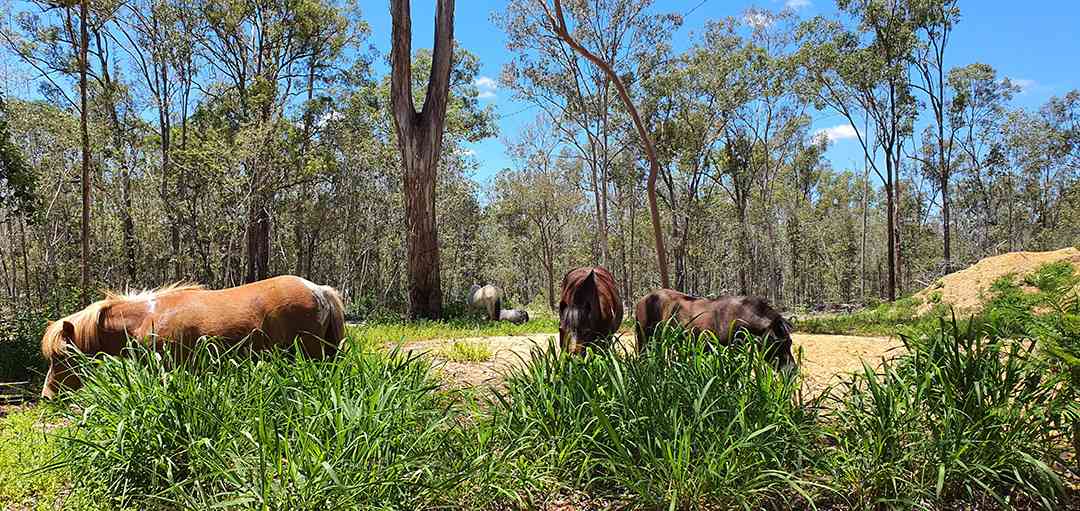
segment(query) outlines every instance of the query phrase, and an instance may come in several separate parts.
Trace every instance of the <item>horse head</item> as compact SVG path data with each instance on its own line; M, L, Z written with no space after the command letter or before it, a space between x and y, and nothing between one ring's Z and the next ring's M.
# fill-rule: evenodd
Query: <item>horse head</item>
M564 348L573 353L579 351L584 345L592 342L597 336L597 332L601 329L602 313L595 270L590 270L587 276L581 280L570 290L569 297L560 315L560 330L566 332L566 336Z
M41 394L43 398L50 399L54 397L61 388L77 388L82 385L79 378L75 373L71 358L71 350L80 348L80 338L73 323L66 318L61 320L49 323L42 340L42 352L49 361L49 366Z

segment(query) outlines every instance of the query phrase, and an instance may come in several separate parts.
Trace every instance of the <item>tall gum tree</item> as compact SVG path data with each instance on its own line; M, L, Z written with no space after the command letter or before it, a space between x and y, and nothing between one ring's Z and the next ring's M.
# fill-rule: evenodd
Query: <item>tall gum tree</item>
M908 69L915 39L910 14L902 2L881 3L870 0L841 0L838 7L850 16L855 27L849 28L839 21L818 17L804 23L798 30L804 41L798 55L803 84L802 89L818 110L828 109L839 113L849 124L863 150L868 165L884 184L886 200L887 278L885 297L889 302L896 298L899 285L897 270L901 267L897 201L904 144L912 130L917 105L912 97ZM876 155L879 148L883 161L879 163ZM865 119L870 129L865 128L859 119Z
M927 97L933 118L932 139L935 153L930 166L934 168L941 196L941 210L943 233L943 273L951 273L952 263L951 222L950 217L950 184L952 175L955 132L948 124L949 101L948 96L949 83L945 67L945 55L952 32L961 15L956 0L932 0L913 3L913 21L919 40L912 55L912 64L920 79L911 85Z
M602 71L615 88L624 107L631 119L636 133L643 148L649 167L647 183L647 191L649 208L661 286L666 288L670 287L667 256L657 199L656 187L660 166L656 151L650 134L640 116L622 76L615 72L615 63L605 59L603 55L585 47L574 33L579 27L581 20L577 20L573 26L569 25L561 0L554 0L550 6L546 0L535 0L543 14L543 29L560 39L574 51Z
M399 151L404 172L405 202L407 231L406 235L409 308L408 315L411 319L426 318L433 319L441 317L442 297L439 269L439 251L435 209L436 172L442 145L450 82L453 48L454 0L438 0L436 5L435 38L428 86L421 111L417 111L413 102L411 58L411 20L409 0L391 0L390 7L392 20L391 79L391 101Z

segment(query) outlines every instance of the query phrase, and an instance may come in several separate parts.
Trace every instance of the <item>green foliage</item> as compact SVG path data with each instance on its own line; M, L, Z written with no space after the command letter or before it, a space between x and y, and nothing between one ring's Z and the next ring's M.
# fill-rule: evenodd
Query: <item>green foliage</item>
M36 199L35 190L37 177L26 162L21 150L12 141L7 119L9 113L2 96L0 96L0 206L16 213L32 213L35 208Z
M484 362L490 360L493 356L491 349L486 343L479 342L456 340L446 347L441 348L436 351L437 356L452 362Z
M829 435L836 447L829 461L836 476L836 487L850 493L851 505L857 508L937 508L948 502L993 503L1005 507L1024 502L1047 509L1060 509L1064 490L1060 476L1051 468L1062 451L1056 427L1065 392L1059 377L1040 358L1033 356L1032 345L1000 338L996 324L973 322L966 327L942 320L936 328L922 328L902 337L910 353L875 370L868 366L843 385L829 422Z
M0 382L26 381L43 375L48 366L41 354L40 344L46 323L46 316L38 311L29 311L21 310L12 317L0 317Z
M201 344L189 360L171 371L161 357L136 347L123 359L108 357L91 362L85 388L71 396L69 418L75 425L63 444L61 466L84 476L77 484L100 484L122 504L206 509L212 507L279 509L374 508L430 508L472 496L461 496L462 481L486 461L489 448L478 441L463 441L450 396L439 391L426 363L416 359L364 349L365 341L352 335L348 348L333 361L314 361L277 352L255 357L220 352L211 345Z
M796 329L801 332L817 334L856 335L895 335L906 327L915 327L933 322L946 313L947 307L936 300L930 312L920 315L917 311L923 303L917 298L912 296L899 299L894 302L881 302L867 308L852 313L802 318L796 319Z
M753 508L773 504L802 502L815 485L804 478L813 465L818 431L813 406L798 400L799 377L778 373L753 346L707 353L704 342L671 329L653 350L629 359L612 352L588 352L585 357L569 356L553 348L535 352L528 365L509 373L505 390L492 405L491 420L506 443L519 447L522 462L544 467L559 484L583 489L592 495L612 496L646 508L712 506Z
M59 310L71 310L77 307L78 293L73 289L67 289L57 293L61 298L58 304L50 304L32 308L19 307L9 313L0 314L0 382L14 382L29 381L35 384L43 378L47 368L47 362L41 354L41 341L48 322L63 316Z

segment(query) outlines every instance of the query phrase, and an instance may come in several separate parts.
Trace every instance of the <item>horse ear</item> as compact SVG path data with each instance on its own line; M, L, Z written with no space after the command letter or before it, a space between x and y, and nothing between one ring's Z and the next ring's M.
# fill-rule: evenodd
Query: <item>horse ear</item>
M62 323L62 337L66 342L75 343L75 329L72 323L68 321L64 320Z

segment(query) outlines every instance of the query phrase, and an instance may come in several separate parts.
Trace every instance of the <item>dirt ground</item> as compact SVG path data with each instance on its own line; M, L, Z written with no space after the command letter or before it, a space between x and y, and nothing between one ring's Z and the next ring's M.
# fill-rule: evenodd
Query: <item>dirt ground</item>
M533 348L546 350L552 343L556 343L555 334L531 334L533 335L429 340L405 343L400 347L403 351L429 355L446 377L447 383L454 387L464 388L500 384L503 375L511 368L522 365L529 359ZM802 348L803 356L801 370L806 378L806 391L813 395L838 381L843 374L861 369L863 361L875 366L884 357L895 355L902 346L899 340L882 337L867 337L832 335L793 334L795 349ZM464 341L486 344L494 355L489 361L474 363L445 361L436 355L437 349L456 341ZM622 334L619 343L627 350L634 344L632 335Z

